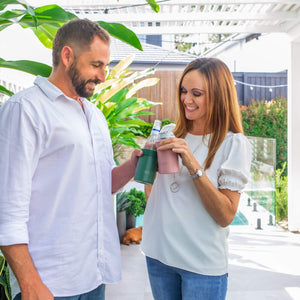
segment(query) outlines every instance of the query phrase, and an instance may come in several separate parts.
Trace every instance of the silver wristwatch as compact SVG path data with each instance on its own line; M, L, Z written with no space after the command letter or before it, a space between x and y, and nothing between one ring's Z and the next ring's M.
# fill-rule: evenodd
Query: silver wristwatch
M197 169L195 174L191 175L192 180L193 179L201 177L204 175L204 169L202 168L198 168L200 169Z

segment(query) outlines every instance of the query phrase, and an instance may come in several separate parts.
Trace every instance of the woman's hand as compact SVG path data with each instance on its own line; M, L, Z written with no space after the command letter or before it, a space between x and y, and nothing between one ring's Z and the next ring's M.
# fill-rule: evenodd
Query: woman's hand
M200 166L198 162L195 158L187 143L184 139L180 138L173 137L168 139L160 140L159 146L157 150L160 151L170 149L174 152L179 154L180 155L182 160L182 164L189 170L190 174L194 174L199 167L200 169Z

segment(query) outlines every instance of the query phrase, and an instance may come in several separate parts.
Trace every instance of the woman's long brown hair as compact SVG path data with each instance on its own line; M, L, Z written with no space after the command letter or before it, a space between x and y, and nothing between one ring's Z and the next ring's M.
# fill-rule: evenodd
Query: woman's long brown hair
M215 58L199 58L189 63L186 67L182 74L178 85L177 96L179 111L176 126L174 132L175 136L178 137L184 138L191 128L192 124L191 120L186 119L184 107L180 99L182 80L187 73L193 70L197 70L204 78L206 93L207 118L204 131L204 136L210 133L209 145L209 149L204 168L205 170L210 167L216 153L229 131L236 133L244 133L242 124L241 117L234 80L232 74L224 62Z

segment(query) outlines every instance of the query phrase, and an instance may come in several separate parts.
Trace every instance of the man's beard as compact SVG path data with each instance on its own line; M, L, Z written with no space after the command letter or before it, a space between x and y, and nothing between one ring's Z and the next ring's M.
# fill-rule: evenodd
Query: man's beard
M89 89L86 88L87 83L92 82L96 84L100 83L102 81L89 79L90 80L84 80L81 76L80 72L77 68L77 65L75 60L70 67L69 71L68 69L68 74L71 80L72 84L75 89L76 93L81 97L87 98L92 96L94 92L94 88L93 90Z

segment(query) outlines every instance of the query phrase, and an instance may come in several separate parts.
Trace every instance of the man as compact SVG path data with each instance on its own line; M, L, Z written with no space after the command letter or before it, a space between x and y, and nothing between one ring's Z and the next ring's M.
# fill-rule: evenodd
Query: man
M105 299L105 285L120 281L120 248L111 195L127 183L134 174L140 150L135 150L132 154L131 159L119 167L114 164L112 147L107 123L101 112L90 102L84 98L92 96L96 84L105 81L105 68L109 62L109 35L97 24L88 20L77 19L67 23L59 29L53 43L53 71L48 79L37 76L34 86L12 96L0 109L0 241L1 249L17 280L21 293L14 299L30 300L71 299Z

